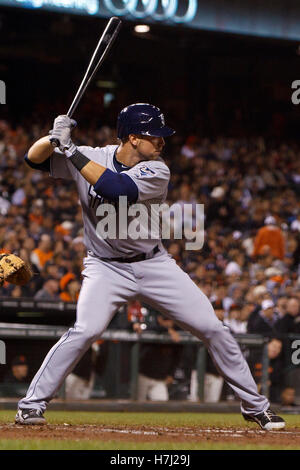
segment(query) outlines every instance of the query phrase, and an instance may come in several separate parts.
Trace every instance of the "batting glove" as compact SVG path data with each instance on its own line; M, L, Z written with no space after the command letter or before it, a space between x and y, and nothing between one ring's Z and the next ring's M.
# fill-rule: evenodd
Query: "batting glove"
M66 148L68 149L74 145L71 140L71 134L72 128L76 127L77 124L75 120L71 119L66 115L59 115L54 121L53 129L48 133L52 136L50 137L58 140L60 144L59 149L63 152Z

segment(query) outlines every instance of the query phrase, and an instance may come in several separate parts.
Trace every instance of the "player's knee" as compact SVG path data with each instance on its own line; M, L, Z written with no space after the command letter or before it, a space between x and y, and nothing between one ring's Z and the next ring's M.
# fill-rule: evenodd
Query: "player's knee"
M228 330L223 324L222 322L218 321L209 326L205 332L205 337L208 341L213 340L217 340L219 337L225 335L223 334L227 334Z
M103 330L88 328L78 328L78 330L77 330L84 344L90 344L99 339L103 331Z
M88 330L85 334L86 341L92 343L100 338L102 331L92 331Z

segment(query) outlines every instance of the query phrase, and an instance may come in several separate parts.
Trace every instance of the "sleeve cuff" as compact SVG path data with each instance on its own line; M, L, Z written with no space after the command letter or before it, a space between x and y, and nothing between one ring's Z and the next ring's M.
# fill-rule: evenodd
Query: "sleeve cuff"
M43 162L38 164L31 161L28 157L28 153L25 154L24 159L28 166L34 169L50 173L50 157Z
M95 192L103 197L108 200L114 201L118 201L120 196L127 196L129 202L132 203L136 202L138 198L138 188L134 181L126 174L122 174L115 173L107 168L95 184L94 187Z

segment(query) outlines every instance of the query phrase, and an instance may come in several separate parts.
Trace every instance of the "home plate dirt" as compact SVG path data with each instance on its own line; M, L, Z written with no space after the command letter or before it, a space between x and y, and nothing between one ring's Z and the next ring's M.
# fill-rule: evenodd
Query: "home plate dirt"
M234 442L254 444L277 445L283 446L287 445L300 446L300 432L299 428L269 432L253 428L239 428L235 427L227 428L176 427L130 426L73 425L67 423L57 425L35 426L25 426L10 424L0 425L0 439L40 439L63 440L100 440L105 441L116 440L142 442L161 442L165 441L180 442L199 442L203 441L222 442Z

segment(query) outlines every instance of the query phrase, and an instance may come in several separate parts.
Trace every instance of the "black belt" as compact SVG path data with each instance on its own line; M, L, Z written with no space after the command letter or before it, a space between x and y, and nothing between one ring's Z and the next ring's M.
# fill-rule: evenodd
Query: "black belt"
M130 263L143 261L152 257L157 253L160 251L158 245L152 250L152 253L142 253L133 257L127 258L120 257L118 258L99 258L103 261L111 262L113 261L123 263Z

